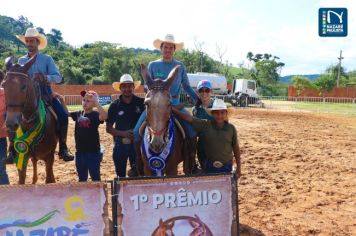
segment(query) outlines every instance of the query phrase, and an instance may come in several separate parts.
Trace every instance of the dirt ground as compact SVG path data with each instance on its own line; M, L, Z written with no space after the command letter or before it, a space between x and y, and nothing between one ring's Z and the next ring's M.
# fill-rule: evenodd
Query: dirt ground
M234 123L239 133L239 138L242 155L242 176L239 182L239 199L240 219L242 235L356 235L356 117L341 117L337 116L305 113L264 111L247 110L235 110L230 118L230 122ZM112 138L105 133L105 124L100 128L101 140L106 149L101 170L103 180L111 180L115 177L113 163L111 159L112 149ZM61 183L76 182L77 178L74 162L65 163L56 157L54 169L56 181ZM8 166L11 184L15 184L17 180L17 172L14 166ZM73 132L74 128L71 121L69 135L69 147L74 150ZM39 168L39 183L44 183L45 174L42 162ZM29 165L27 183L31 183L32 169Z

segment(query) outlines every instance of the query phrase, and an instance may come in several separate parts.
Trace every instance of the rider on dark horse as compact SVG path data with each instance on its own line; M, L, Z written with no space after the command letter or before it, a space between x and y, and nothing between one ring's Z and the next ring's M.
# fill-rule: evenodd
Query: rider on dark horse
M163 40L157 39L153 42L155 48L161 51L162 55L162 58L155 61L149 62L148 69L152 79L158 79L162 80L166 79L171 71L175 66L180 65L180 67L177 76L170 89L171 99L171 106L182 106L182 112L189 112L180 104L180 88L182 87L193 100L196 101L200 98L198 96L195 92L190 85L187 75L185 67L183 63L173 58L174 52L179 50L183 48L184 44L182 43L176 43L173 35L168 33ZM189 155L191 160L195 160L196 149L197 141L197 134L193 128L188 122L182 121L182 124L189 140L188 145L188 149ZM141 138L139 132L140 127L146 118L146 112L144 111L141 116L136 125L134 129L134 135L135 149L138 159L140 158L140 146ZM136 161L138 163L139 163L137 159Z
M60 73L51 56L39 52L39 50L44 49L47 45L47 39L44 35L39 33L35 28L27 28L25 35L18 35L17 38L25 44L28 50L27 54L18 60L18 64L23 65L34 56L36 56L36 60L28 71L29 77L39 82L41 87L41 94L42 98L47 104L51 105L58 118L59 126L59 158L65 161L71 161L75 158L68 150L66 143L68 126L68 117L62 105L57 99L53 97L53 93L51 88L50 83L60 83L62 80ZM9 155L7 159L7 163L13 163L15 152L12 143L9 148Z

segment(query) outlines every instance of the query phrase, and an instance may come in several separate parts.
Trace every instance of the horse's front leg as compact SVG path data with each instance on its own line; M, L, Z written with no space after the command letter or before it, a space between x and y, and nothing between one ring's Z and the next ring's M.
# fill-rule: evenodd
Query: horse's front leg
M145 163L144 168L144 176L153 176L153 170L148 166L149 165Z
M178 166L174 163L172 163L171 166L167 166L166 171L165 169L166 176L174 176L178 174Z
M54 156L54 152L48 155L51 155L51 157L45 159L46 161L45 160L46 172L46 183L55 183L55 179L53 171Z
M27 165L24 165L22 169L23 170L18 170L19 182L17 182L21 185L25 184L26 175Z
M31 157L31 160L33 164L33 175L32 184L36 184L38 179L37 170L37 160L34 156L32 159Z

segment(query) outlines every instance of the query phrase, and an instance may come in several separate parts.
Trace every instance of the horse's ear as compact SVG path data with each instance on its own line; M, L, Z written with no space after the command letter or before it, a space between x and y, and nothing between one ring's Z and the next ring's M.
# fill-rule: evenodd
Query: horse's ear
M141 74L145 83L148 87L149 91L150 90L153 84L153 81L148 71L147 67L143 64L141 64Z
M13 56L10 56L5 59L5 63L6 71L9 71L13 66Z
M180 65L178 65L174 67L169 74L166 80L164 80L165 84L165 86L164 84L165 89L169 90L171 85L172 85L173 81L176 79L178 71L180 67Z
M159 221L159 226L163 226L164 223L163 222L162 217Z
M27 72L35 62L37 57L37 54L34 56L21 67L21 72L27 74Z

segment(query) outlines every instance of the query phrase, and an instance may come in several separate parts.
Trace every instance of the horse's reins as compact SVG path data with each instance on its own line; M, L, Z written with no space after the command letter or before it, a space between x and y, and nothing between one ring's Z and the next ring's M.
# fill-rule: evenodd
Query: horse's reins
M33 102L37 102L35 105L35 111L31 114L29 118L27 120L24 116L22 121L28 124L32 122L37 119L38 115L39 105L39 96L41 95L38 95L38 99ZM23 109L25 108L25 105L28 100L29 102L28 93L28 88L26 91L26 98L24 103L22 104L6 104L6 108L13 107L19 107ZM16 75L21 76L26 78L24 79L30 80L29 76L27 74L19 72L7 72L6 75L4 82L7 78L9 73L11 75Z

